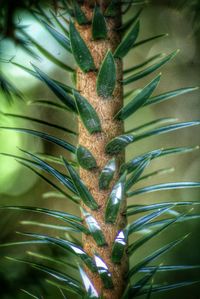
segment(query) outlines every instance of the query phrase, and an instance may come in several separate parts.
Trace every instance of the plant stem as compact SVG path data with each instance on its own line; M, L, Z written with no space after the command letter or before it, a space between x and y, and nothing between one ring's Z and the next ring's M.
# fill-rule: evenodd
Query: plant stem
M112 118L123 104L123 88L121 83L122 75L122 60L116 60L117 76L117 83L112 99L104 99L98 96L96 90L96 81L99 68L109 48L113 53L120 41L120 34L115 29L120 26L121 20L120 7L116 18L107 18L108 38L105 40L92 41L91 25L80 26L76 23L76 27L89 48L94 60L97 70L96 72L83 73L79 68L77 71L77 88L82 95L90 102L97 112L101 120L102 132L90 135L80 121L79 124L79 144L85 146L95 157L98 166L95 170L91 171L80 169L80 176L100 207L97 211L91 211L85 205L84 207L96 220L102 229L108 245L102 247L98 247L93 238L89 236L83 237L84 250L92 257L95 251L102 257L112 275L114 289L105 289L98 275L87 271L87 273L99 294L103 294L103 298L108 299L116 299L120 298L124 287L124 275L127 269L127 258L125 255L120 264L113 264L111 257L112 246L118 231L126 226L126 218L120 214L115 225L111 224L105 223L105 209L108 197L114 184L119 177L119 166L124 160L124 153L116 158L117 164L117 169L115 177L112 184L108 190L99 190L98 183L99 174L111 157L105 154L105 146L112 138L123 133L123 123ZM88 1L84 1L82 9L91 21L93 9L88 5ZM105 1L100 1L101 8L105 6ZM125 208L125 203L123 208Z

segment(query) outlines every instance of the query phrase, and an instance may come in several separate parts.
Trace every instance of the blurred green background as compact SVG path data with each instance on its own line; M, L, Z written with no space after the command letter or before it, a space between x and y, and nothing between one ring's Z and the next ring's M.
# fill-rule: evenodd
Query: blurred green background
M139 63L160 52L169 53L176 49L181 50L178 56L168 65L162 69L163 76L157 92L159 93L187 86L199 86L199 60L200 42L198 18L198 6L192 6L193 1L186 2L184 8L180 5L181 1L153 1L145 7L142 14L140 39L166 32L169 36L137 48L129 54L124 67ZM12 158L0 156L0 205L25 205L46 207L79 213L66 199L43 196L42 194L51 190L49 186L30 171L26 169ZM30 290L37 295L40 291L45 299L62 298L60 293L55 287L47 285L45 281L46 276L28 266L5 260L5 256L25 257L27 250L51 254L67 261L71 257L63 256L63 252L46 246L30 247L19 246L14 248L0 249L0 298L4 299L19 298L29 298L20 289ZM70 114L62 111L55 111L51 109L30 104L31 101L40 100L55 100L53 94L40 82L10 63L1 63L1 69L6 75L26 96L26 104L16 99L11 106L4 96L0 93L0 111L23 114L47 120L61 125L65 124L75 129L74 120ZM164 257L164 264L182 264L186 259L188 264L200 264L199 221L195 220L169 229L153 241L149 242L130 259L132 263L139 261L143 256L153 251L169 240L176 238L188 232L192 232L185 242ZM126 123L127 130L155 118L174 117L182 121L196 120L200 118L199 91L184 95L177 99L143 109ZM184 181L199 181L200 175L200 159L199 150L185 155L173 156L158 159L152 163L148 172L165 167L175 167L174 172L145 181L146 185L163 182ZM193 145L200 144L199 128L194 127L158 137L153 137L130 146L126 156L127 160L138 154L157 148ZM41 228L33 225L29 227L21 224L22 220L36 221L40 220L44 223L59 223L45 217L29 213L0 211L0 243L19 239L15 231L41 231L58 236L58 231L53 232L47 228ZM6 131L0 131L0 152L19 154L18 147L34 152L43 152L56 155L65 154L56 147L37 138ZM13 60L29 67L31 61L53 77L65 83L70 81L69 75L57 68L47 60L36 61L9 41L3 41L0 47L5 59L15 56ZM24 23L31 26L26 30L51 52L61 59L68 61L69 59L60 47L51 37L29 14L22 12L20 16ZM136 202L141 204L174 200L199 200L199 190L187 190L160 192L136 197ZM200 283L191 287L180 289L163 294L153 295L152 298L167 299L181 298L194 299L200 298ZM54 129L54 130L25 121L8 118L0 115L0 125L4 125L36 129L40 128L62 138L66 138L64 133ZM199 270L195 272L161 274L158 279L163 282L185 279L200 279ZM141 80L128 88L130 89L143 87L149 80L149 76L146 80ZM139 8L134 6L129 13L132 14ZM144 186L143 181L136 187ZM59 235L64 236L66 232L62 231ZM75 298L71 293L68 298Z

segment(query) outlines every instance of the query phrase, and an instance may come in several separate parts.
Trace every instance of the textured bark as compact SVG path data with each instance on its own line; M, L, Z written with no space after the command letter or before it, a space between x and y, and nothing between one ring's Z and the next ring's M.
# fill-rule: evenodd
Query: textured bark
M97 211L92 211L85 207L95 218L102 229L108 245L99 248L92 237L83 237L84 250L91 256L96 252L99 254L107 265L112 275L112 279L114 284L114 288L110 290L104 288L101 280L97 274L92 273L86 270L95 287L100 294L102 293L104 299L116 299L120 298L124 287L124 275L127 269L127 259L125 255L120 265L113 264L110 258L113 242L119 229L123 228L126 224L126 218L120 214L115 225L105 223L105 209L108 197L114 184L119 177L119 165L124 161L124 153L117 157L117 171L111 187L105 191L100 191L98 187L98 179L101 171L111 157L105 154L105 147L109 140L123 133L123 123L119 121L114 120L113 117L123 104L123 90L121 82L122 76L122 60L116 60L117 68L117 84L113 96L108 99L103 98L98 96L96 92L96 85L97 73L109 48L113 53L120 41L120 35L115 29L120 26L121 22L120 17L120 9L117 18L107 18L108 36L107 40L92 41L91 25L82 26L76 25L78 30L91 52L97 69L97 72L83 73L79 68L77 71L77 88L82 95L90 102L97 112L101 121L102 132L90 135L80 121L79 124L79 144L88 148L95 157L98 166L95 170L91 171L80 169L80 176L90 191L100 207ZM88 4L88 1L85 1L82 7L88 18L91 19L93 10ZM100 1L101 6L105 7L105 1ZM124 203L122 210L126 207Z

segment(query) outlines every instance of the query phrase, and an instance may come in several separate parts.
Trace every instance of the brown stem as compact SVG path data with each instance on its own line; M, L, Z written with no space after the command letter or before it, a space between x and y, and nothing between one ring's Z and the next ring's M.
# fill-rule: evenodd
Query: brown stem
M125 255L120 265L115 265L111 260L111 255L112 245L118 231L126 225L126 218L120 214L115 225L105 223L105 209L108 197L112 189L104 191L100 191L98 185L98 178L101 171L111 157L105 154L105 145L114 137L123 133L123 123L112 118L123 104L123 88L120 82L122 78L122 60L116 60L117 70L117 84L113 96L109 99L104 99L96 94L96 86L97 72L83 73L79 68L77 71L77 88L82 95L90 102L97 112L100 118L103 132L90 135L80 121L79 126L79 144L88 148L94 156L97 162L98 168L92 171L88 171L83 169L80 170L80 176L90 191L100 207L97 211L92 211L85 207L95 218L102 229L108 245L103 247L98 247L92 237L83 237L84 250L91 256L96 252L101 256L111 272L114 285L114 289L105 289L101 280L97 274L91 273L88 269L87 272L97 291L106 299L116 299L120 298L124 287L124 275L127 269L127 259ZM98 70L109 48L114 52L120 41L120 34L115 30L120 24L120 9L117 18L107 18L108 36L107 40L92 41L91 25L83 26L75 25L91 52L97 69ZM93 9L88 5L88 1L85 1L82 7L88 18L92 18ZM117 172L111 188L118 178L119 166L124 161L124 153L117 157ZM100 1L103 7L106 1Z

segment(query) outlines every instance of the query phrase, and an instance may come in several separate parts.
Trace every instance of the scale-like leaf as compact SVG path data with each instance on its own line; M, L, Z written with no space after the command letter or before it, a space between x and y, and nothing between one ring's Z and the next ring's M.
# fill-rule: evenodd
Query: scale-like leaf
M138 42L133 45L133 48L137 48L136 47L144 44L154 40L157 39L164 37L168 37L168 34L158 34L160 35L153 36L149 38L142 40Z
M66 50L70 53L72 52L69 39L68 37L62 34L56 30L52 27L48 25L45 21L42 21L43 24L46 29L60 45Z
M39 75L41 79L50 89L58 98L61 102L65 104L68 108L74 112L77 112L75 102L71 96L66 93L66 90L65 90L53 80L49 77L37 67L33 65L34 68L37 74Z
M199 150L199 146L195 146L191 147L180 147L163 149L159 149L151 151L133 158L129 161L128 162L121 165L120 173L123 173L126 169L128 173L132 172L138 165L139 163L149 155L151 155L152 160L163 156L175 154L181 154L191 152L195 150Z
M29 165L33 165L33 166L43 170L39 163L30 160L23 157L17 156L17 155L2 153L0 153L2 155L14 158L21 164L26 167L32 171L46 182L52 187L56 190L57 190L57 194L58 194L64 198L67 198L71 200L75 203L79 203L79 200L70 195L63 190L52 181L50 180L46 177L42 175L42 174L32 167ZM55 195L55 192L54 193Z
M147 232L147 231L151 231L151 230L159 227L166 224L168 222L173 218L164 218L166 219L154 221L150 223L148 223L144 226L143 230ZM200 219L200 215L198 214L194 214L190 215L185 215L185 216L178 219L174 224L177 224L182 223L187 221L198 220Z
M30 40L30 41L41 53L43 55L49 60L63 69L69 72L73 73L74 71L74 69L70 66L64 63L56 58L55 55L51 54L51 52L47 51L44 47L37 43L38 42L31 37L24 31L23 32L24 36Z
M25 211L42 214L56 218L69 224L77 230L84 233L88 234L89 232L84 226L82 223L82 219L79 217L75 215L70 214L65 212L58 211L45 208L34 207L28 206L0 206L0 209L3 210L8 210Z
M63 160L65 165L70 174L71 177L74 185L77 190L78 193L83 201L87 206L93 210L94 210L98 209L98 205L93 197L83 182L80 178L79 176L72 166L64 159Z
M52 286L57 289L60 290L66 290L68 295L70 294L70 295L74 297L74 295L77 296L77 293L76 295L75 292L68 287L67 284L64 283L64 280L63 282L59 281L60 282L55 281L55 278L54 280L48 279L46 277L45 281L48 285L49 287L49 284L51 288ZM85 290L82 287L84 294L84 295L81 296L86 296L85 295ZM66 298L66 297L63 299L68 299L70 298ZM81 295L78 295L79 298L80 296ZM43 299L42 297L41 299Z
M128 191L138 180L141 175L145 169L149 164L151 160L151 156L149 156L140 163L135 170L130 176L126 182L125 187L125 191Z
M149 137L162 134L171 132L176 130L193 126L200 125L200 121L192 121L188 122L183 122L166 126L161 127L138 134L126 134L116 137L109 142L106 146L106 153L111 154L117 154L126 148L126 146L127 146L132 143L148 137Z
M77 192L75 186L70 179L63 175L53 167L35 155L34 155L31 153L24 150L20 150L24 153L35 160L39 165L39 167L52 175L61 183L66 187L72 192L75 194L77 194Z
M111 274L108 269L107 265L106 264L98 254L96 253L94 256L95 261L98 272L101 279L106 290L107 289L111 289L113 288L113 284Z
M29 165L33 165L36 166L33 163L33 161L28 162L28 163L20 161L18 161L21 164L32 171L46 182L52 187L56 190L57 190L56 192L52 192L54 197L55 197L56 194L58 198L59 197L66 199L66 198L69 199L73 202L79 205L80 199L67 193L58 186L51 180L44 176L38 171ZM42 169L40 170L44 170L40 164L39 163L36 167ZM47 196L45 197L43 193L43 198L47 198ZM16 159L18 160L18 158ZM60 180L59 181L60 183Z
M97 113L90 103L82 96L76 91L74 91L74 96L77 107L78 112L83 123L86 128L90 134L101 131L101 127L100 120Z
M199 87L186 87L188 88L183 88L171 91L158 95L154 96L155 97L150 97L144 105L145 106L151 105L155 104L160 103L169 99L171 99L177 96L178 96L194 91L199 89Z
M87 295L86 299L99 299L99 296L97 292L89 278L85 272L81 267L79 267L79 271L84 285L87 293Z
M171 201L171 202L153 203L155 204L145 205L129 205L127 208L126 216L131 216L137 214L151 211L157 209L163 208L166 207L170 207L171 203L172 204L176 206L180 206L182 207L186 206L191 206L200 205L200 202L198 201Z
M128 247L128 253L130 257L134 252L148 241L151 239L152 239L159 234L169 227L171 225L177 221L179 217L180 218L184 216L183 215L179 215L179 216L171 220L170 220L164 225L160 227L156 230L141 238L132 244Z
M96 272L97 270L97 269L93 260L81 247L73 242L68 241L60 238L59 239L57 238L50 237L47 235L43 235L31 233L19 233L25 236L32 237L33 237L37 240L38 239L42 241L45 241L46 244L53 244L65 249L70 252L74 254L82 260L88 267L92 272Z
M162 255L168 252L182 242L188 235L185 236L180 238L165 245L148 256L146 257L140 262L134 266L130 269L127 276L129 279L143 267L150 263L152 261L156 259Z
M75 153L76 151L76 147L65 141L61 139L43 132L41 132L33 130L21 128L4 127L0 127L0 129L2 129L19 132L22 133L30 134L31 135L42 138L43 139L58 145L58 146L62 147L72 153Z
M140 194L154 192L159 191L172 190L177 189L194 188L199 188L200 186L200 182L177 182L175 183L166 183L155 185L149 186L135 190L136 191L127 192L127 195L128 197L138 195Z
M163 265L159 267L158 272L175 271L181 271L190 270L199 269L200 267L200 265ZM140 268L140 272L145 273L147 273L151 271L156 267L154 266L149 266L145 267L141 269Z
M107 144L105 149L106 153L111 155L113 154L117 154L123 150L124 150L126 146L133 142L135 138L132 134L127 134L125 135L121 135L113 139Z
M39 73L32 70L18 63L14 62L12 62L12 64L18 67L26 72L32 76L42 81L43 81L42 77L39 74ZM62 88L68 93L72 94L72 92L74 88L69 86L70 85L63 84L63 83L53 79L48 76L49 79L58 85ZM30 102L31 101L27 102L30 103Z
M2 91L7 98L9 102L12 102L13 100L13 96L14 96L20 99L23 99L23 95L22 94L14 85L9 82L7 78L5 78L5 77L1 72L0 77L0 91Z
M112 262L117 264L120 263L124 253L124 251L127 245L127 237L124 233L123 231L119 231L116 238L115 238L112 249L112 254L111 256Z
M76 271L76 270L78 271L77 265L74 265L74 264L67 261L64 261L57 258L56 260L54 257L34 252L30 251L26 251L27 255L35 258L40 259L44 261L50 262L57 265L64 267L68 266L74 270Z
M141 217L135 221L131 223L129 223L125 229L125 230L129 236L130 235L139 229L143 228L144 226L152 220L158 217L167 212L170 208L170 207L165 207L163 208L158 210L152 213ZM173 205L170 206L172 207Z
M87 46L77 30L75 26L71 21L69 29L71 46L74 57L78 65L83 72L85 72L94 71L96 67L95 66L93 58Z
M75 229L71 227L64 225L59 225L49 224L37 221L33 221L25 220L24 221L20 221L20 224L28 226L34 226L34 228L37 227L42 228L46 228L52 230L50 231L55 230L56 230L64 232L81 233L81 230Z
M70 17L74 17L74 11L71 5L72 4L67 1L62 1L62 3L64 7L65 10L66 8L66 11L69 17L72 16ZM66 20L63 16L63 20L65 20L66 22Z
M116 15L117 5L118 7L119 3L118 0L111 0L108 6L105 11L104 15L107 17L115 17Z
M185 281L176 283L172 283L156 284L151 286L151 293L157 293L164 292L172 290L179 288L181 288L189 286L200 283L200 280L189 280ZM149 284L143 291L142 289L138 295L140 296L144 294L148 293L149 288Z
M107 244L105 238L105 237L101 229L101 228L93 216L85 210L83 209L81 209L82 213L89 230L91 235L94 239L98 246L103 246Z
M152 65L141 71L126 78L122 81L124 85L130 84L131 83L146 76L150 74L162 66L176 56L176 54L180 51L178 50L175 51L161 59L160 60L159 62Z
M70 276L63 273L59 271L59 272L55 270L52 268L36 263L29 261L13 258L9 258L11 257L7 258L12 261L14 261L24 263L29 265L50 275L51 276L63 282L77 294L82 295L84 294L84 292L79 282Z
M97 167L97 164L95 159L91 152L85 147L79 145L77 149L76 156L77 156L77 160L80 166L85 169L92 169Z
M0 111L0 115L1 114L7 117L17 118L30 121L31 122L33 122L48 126L53 128L56 129L63 131L66 133L70 133L71 134L76 135L78 134L73 131L69 129L59 125L52 123L49 122L41 119L37 119L29 116L22 115L9 113L4 113Z
M44 20L45 18L46 22L52 25L53 25L52 21L48 14L46 9L43 8L45 7L41 7L43 6L39 4L41 3L35 3L35 9L31 8L33 9L30 9L30 11L32 14L36 19L37 20L39 20L38 16L42 16Z
M72 222L76 222L81 223L83 222L81 218L77 216L66 212L60 211L44 208L28 206L1 206L0 209L16 210L23 211L27 211L36 213L40 213L48 216L52 216L60 220L71 223Z
M61 157L58 157L54 155L42 153L40 152L38 153L37 151L36 155L41 158L45 161L53 163L60 165L63 165L63 161L62 161ZM72 161L68 160L68 161L72 166L76 167L79 165L74 161Z
M138 132L136 131L145 131L143 130L148 129L155 126L156 128L159 125L168 124L176 122L179 119L175 118L169 118L165 117L167 118L162 118L158 119L145 123L141 125L125 131L126 134Z
M139 21L135 24L133 24L133 25L129 31L125 36L122 41L119 45L115 51L114 56L116 58L124 58L127 54L132 48L138 36L139 32Z
M137 13L134 15L128 20L121 25L122 26L117 29L117 30L121 32L122 33L126 32L139 17L140 16L143 9L139 9Z
M105 19L99 6L97 4L94 9L94 11L92 23L92 36L94 40L102 39L106 39L107 35L107 27Z
M148 65L151 62L158 59L159 58L163 57L164 55L163 53L159 53L159 54L152 56L146 60L141 63L138 64L134 66L124 70L123 73L125 75L134 71L143 67L144 66Z
M109 50L106 55L102 63L100 70L98 74L97 81L97 94L102 97L105 98L112 96L113 92L115 88L116 82L116 68L114 59L111 51Z
M69 33L67 28L62 23L59 19L59 15L57 15L53 12L55 11L50 10L49 9L50 13L55 21L59 28L63 31L64 35L69 36Z
M108 162L103 169L99 177L99 189L102 190L109 188L110 183L112 180L114 176L116 169L116 162L115 158L112 159L108 161Z
M121 205L125 195L124 192L126 176L126 173L124 173L120 178L116 184L114 186L109 196L106 207L105 215L105 219L106 223L115 223L116 219L117 219L120 208Z
M31 58L33 58L37 60L40 60L40 58L38 54L30 47L30 43L29 40L27 40L26 36L25 38L20 36L21 37L17 37L17 40L16 40L23 51L28 54ZM42 53L43 51L45 57L51 61L51 59L54 59L54 56L52 55L47 51L39 45L38 46L38 50ZM58 63L60 62L60 64L59 66L64 69L65 69L65 67L64 63L62 64L63 63L59 61L55 58L55 63L58 62ZM36 41L35 42L36 44Z
M81 3L79 3L75 0L73 1L74 15L75 17L77 22L78 22L79 25L86 25L90 22L89 21L86 16L82 9L81 10L80 4Z
M139 181L151 178L155 176L168 174L174 172L175 170L176 169L172 167L170 168L165 168L159 169L155 171L149 173L141 177L140 177L138 181Z
M159 82L160 82L161 74L160 74L141 90L130 102L117 113L115 117L122 120L126 119L128 117L137 111L140 107L144 105L156 88Z
M152 278L159 268L159 267L160 266L156 267L150 272L146 275L137 281L135 282L133 286L128 285L127 288L124 293L122 299L128 299L137 297L137 296L140 292L147 284L150 279L152 279Z
M34 101L30 101L26 104L31 105L35 105L49 108L56 109L63 111L63 112L70 111L70 109L63 105L61 105L57 103L52 101L40 100L36 100Z

